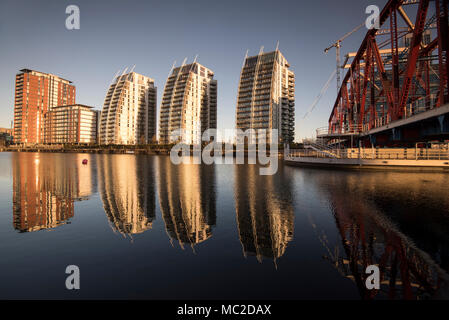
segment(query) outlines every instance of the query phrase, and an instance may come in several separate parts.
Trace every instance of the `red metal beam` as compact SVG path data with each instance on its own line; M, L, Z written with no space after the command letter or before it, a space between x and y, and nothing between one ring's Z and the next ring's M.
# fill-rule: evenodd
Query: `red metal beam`
M399 67L399 57L398 44L397 21L397 15L396 8L391 8L390 21L390 34L391 44L392 66L393 87L392 102L391 108L389 108L389 113L392 118L396 118L398 104L399 102L399 78L400 74Z
M401 118L403 114L405 106L407 102L411 82L414 74L416 70L416 65L419 53L422 40L422 35L424 28L429 4L430 0L420 0L419 7L416 19L415 28L413 33L413 37L410 51L408 57L407 66L406 71L404 76L402 89L401 98L400 102L395 111L393 121Z
M379 17L380 27L388 21L390 26L390 35L391 61L383 60L376 39L377 29L368 30L358 50L348 71L343 79L342 85L329 118L329 129L334 130L340 130L345 127L355 124L359 126L363 125L367 128L385 124L385 121L377 122L377 108L381 104L382 119L397 120L403 117L406 105L418 99L425 98L426 106L432 108L449 102L449 43L448 0L435 0L438 36L425 47L422 40L426 26L430 0L420 0L416 10L416 22L414 26L410 47L406 56L398 54L398 30L397 17L398 9L405 1L395 0L390 0L383 9ZM439 89L436 93L435 85L431 86L430 77L430 71L433 65L431 61L436 58L432 53L438 48L438 73ZM433 94L437 94L438 101L433 100ZM389 62L392 68L386 67ZM425 93L419 88L423 87ZM368 108L365 103L369 103Z
M356 65L358 61L362 60L365 54L368 42L369 37L375 36L378 30L373 28L368 31L365 37L354 58L350 68L354 70ZM389 0L386 6L384 7L379 16L379 22L380 28L388 18L390 14L391 8L396 9L403 4L403 0ZM332 119L340 97L341 97L341 89L337 97L336 102L330 116L329 121ZM347 82L351 73L347 72L342 82Z
M448 7L447 0L435 0L436 12L437 18L438 40L439 71L440 78L439 99L439 104L442 105L449 102L449 38L448 15Z
M388 79L382 59L375 39L373 38L369 41L371 41L371 49L375 58L378 71L379 72L382 85L384 92L387 98L387 102L389 110L393 110L394 108L394 99L393 95L391 91L391 83Z

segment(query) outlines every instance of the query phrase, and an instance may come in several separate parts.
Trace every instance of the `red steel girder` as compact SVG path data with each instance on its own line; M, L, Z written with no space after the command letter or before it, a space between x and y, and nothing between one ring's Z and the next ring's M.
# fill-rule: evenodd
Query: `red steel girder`
M389 81L387 76L383 62L379 51L375 38L371 38L371 44L370 42L371 48L371 49L375 58L378 71L380 75L380 77L382 84L383 89L387 99L387 103L390 111L394 108L394 97L392 93L391 86L391 81Z
M392 102L390 110L390 116L395 118L397 117L391 113L396 113L399 101L399 78L400 74L399 69L399 60L398 43L397 20L397 13L396 8L392 7L390 17L390 28L391 48L392 62L393 92L392 96L393 96Z
M361 102L361 107L359 113L359 125L363 125L365 123L363 123L365 119L365 112L366 112L365 108L366 104L366 100L368 84L369 75L371 72L372 65L371 60L371 50L367 50L366 55L365 71L365 75L363 80L363 84ZM369 48L369 43L368 46Z
M406 70L403 81L402 89L401 98L400 102L395 111L393 120L396 120L402 117L407 101L410 87L412 79L416 70L416 65L419 53L422 40L422 35L424 28L428 9L430 0L421 0L419 5L411 46L410 52L409 52Z
M449 102L449 38L448 15L448 5L447 0L435 0L436 11L437 17L438 41L439 70L440 80L439 99L440 105L442 105Z
M390 0L383 9L379 17L380 26L384 25L389 18L391 59L383 60L376 40L377 30L372 29L368 31L357 52L350 67L343 80L341 89L335 102L329 121L329 127L332 131L356 124L367 129L403 118L407 104L425 97L426 107L437 107L449 102L449 37L448 14L448 0L435 0L435 14L437 25L437 37L425 46L422 41L424 32L430 22L428 15L430 0L420 0L416 8L416 22L413 27L413 34L408 54L399 56L397 15L399 8L404 2L399 0ZM433 70L431 61L435 58L434 50L438 50L438 71L439 91L430 81L429 70ZM384 121L374 123L378 106ZM422 87L425 91L417 90ZM389 62L391 68L386 67ZM433 100L436 93L437 100Z
M365 55L367 55L367 48L370 37L374 37L378 30L373 28L368 31L355 57L354 58L350 68L350 70L354 71L357 64L360 64L360 61L364 59ZM403 0L389 0L386 6L384 7L379 16L379 23L381 27L389 17L392 9L397 10L398 7L402 5ZM342 95L341 89L337 96L337 98L329 118L329 128L337 127L342 125L340 122L339 126L336 122L340 117L338 109L341 107L340 103ZM363 119L365 116L366 108L364 108L365 101L364 101L362 93L360 104L360 112L363 113L358 115L358 119ZM343 80L343 83L348 83L350 72L347 72ZM364 78L366 79L369 75L365 69L365 74Z

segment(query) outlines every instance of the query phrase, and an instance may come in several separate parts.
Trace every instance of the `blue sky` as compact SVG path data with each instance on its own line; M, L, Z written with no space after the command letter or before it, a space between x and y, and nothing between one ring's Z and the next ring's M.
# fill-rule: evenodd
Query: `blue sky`
M280 49L289 62L296 75L296 139L312 136L316 128L326 125L336 96L335 81L310 116L303 120L303 116L335 68L335 50L326 55L322 50L366 19L365 8L373 3L382 9L387 0L319 1L249 0L233 1L198 0L182 1L169 0L159 1L42 1L1 0L0 10L0 127L9 127L13 116L15 74L22 68L29 68L58 75L75 83L77 102L101 109L108 85L117 70L136 65L135 71L155 79L158 90L158 109L166 78L174 61L179 65L186 56L191 62L198 53L198 62L213 70L218 83L218 129L234 128L236 97L240 70L247 48L250 55L256 55L262 45L267 52L275 49L278 40ZM80 30L66 30L65 25L66 16L65 8L71 4L79 5L81 19ZM356 51L367 30L363 28L343 42L342 53Z

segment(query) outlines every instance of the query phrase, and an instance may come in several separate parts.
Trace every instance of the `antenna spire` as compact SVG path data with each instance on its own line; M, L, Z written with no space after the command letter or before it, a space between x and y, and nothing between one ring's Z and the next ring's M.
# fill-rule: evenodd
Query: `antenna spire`
M247 49L245 54L245 58L243 59L242 68L242 70L245 65L246 60L248 56L249 49Z

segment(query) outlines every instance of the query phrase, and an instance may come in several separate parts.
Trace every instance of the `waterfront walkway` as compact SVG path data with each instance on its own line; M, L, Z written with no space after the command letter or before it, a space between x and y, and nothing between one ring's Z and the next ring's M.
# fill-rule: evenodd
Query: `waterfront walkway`
M110 146L106 147L90 146L73 146L53 145L55 146L47 145L37 145L35 146L29 146L25 147L21 146L16 146L0 147L0 152L33 152L68 153L88 153L121 154L135 154L166 155L170 153L171 145L145 146Z
M372 169L405 169L441 171L441 170L449 172L449 151L447 147L442 148L386 148L382 149L378 148L357 148L320 150L316 149L304 149L290 150L286 152L285 159L286 164L301 166L316 166L330 168L344 168L363 169L367 168Z

